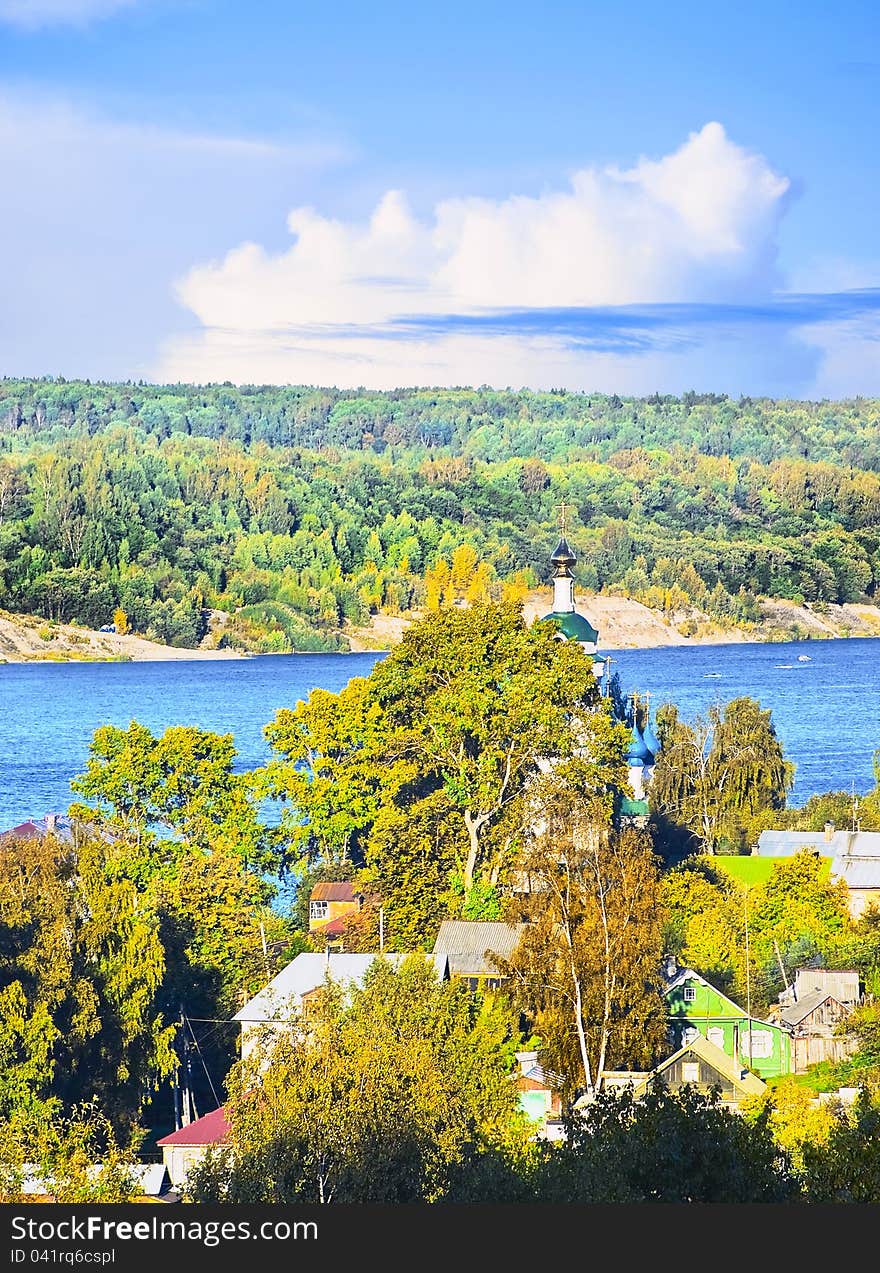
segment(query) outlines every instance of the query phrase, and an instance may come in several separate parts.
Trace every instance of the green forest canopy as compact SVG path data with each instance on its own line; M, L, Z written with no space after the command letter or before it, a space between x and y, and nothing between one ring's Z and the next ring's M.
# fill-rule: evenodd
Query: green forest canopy
M758 595L821 603L874 600L880 578L880 399L804 402L691 394L632 399L578 393L447 389L370 392L294 387L172 386L7 379L0 381L0 608L100 627L121 606L132 629L173 644L192 647L206 636L208 608L230 613L224 639L245 648L272 651L345 648L338 630L345 620L363 624L376 611L404 612L425 600L425 575L464 546L472 550L456 587L486 593L515 578L533 584L544 578L560 500L573 507L570 537L579 556L578 586L593 589L616 587L660 608L691 602L721 620L746 623L756 618Z

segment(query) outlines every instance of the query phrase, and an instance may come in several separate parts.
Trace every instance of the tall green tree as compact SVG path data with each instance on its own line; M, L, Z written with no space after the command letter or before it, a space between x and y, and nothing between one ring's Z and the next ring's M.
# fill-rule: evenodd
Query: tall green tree
M516 604L479 604L433 612L406 632L400 644L370 674L337 695L319 692L295 709L280 711L266 733L281 758L266 770L267 788L291 803L287 826L298 847L309 855L350 856L385 881L398 874L392 825L405 816L428 825L440 815L452 834L444 833L440 855L451 860L466 905L476 889L497 889L521 851L530 816L526 794L548 757L560 762L608 737L614 728L599 698L590 660L574 643L559 641L554 625L542 623L527 627ZM625 783L619 746L615 764L607 775L609 791L615 780ZM432 801L430 813L420 805Z
M4 1009L0 1040L4 1063L0 1092L0 1117L50 1107L54 1100L68 1106L95 1099L117 1128L131 1125L150 1093L173 1070L172 1031L161 1011L160 994L166 965L157 916L129 880L116 871L112 848L93 838L73 848L48 837L0 847L0 993Z
M471 1159L489 1149L513 1157L525 1151L527 1127L517 1108L513 1068L517 1037L507 1007L500 998L475 996L462 983L438 982L432 963L413 955L397 969L381 959L372 964L363 985L347 992L331 983L306 1017L234 1070L227 1109L232 1128L228 1147L191 1173L188 1188L194 1201L266 1203L393 1202L432 1201L442 1198Z
M249 775L234 771L235 752L232 735L220 735L194 727L171 726L157 739L148 728L132 720L126 729L105 725L96 730L90 746L86 772L72 781L72 791L94 802L92 806L76 806L70 811L84 820L96 821L113 835L133 844L137 851L152 845L160 859L173 843L182 843L192 850L209 853L219 847L236 852L245 865L261 872L280 865L266 828L259 820L258 801ZM165 833L164 844L156 840L159 828Z
M662 746L655 768L650 795L652 807L665 819L688 829L696 846L710 852L737 852L748 844L756 820L762 815L783 810L794 775L794 766L786 760L769 712L749 697L740 697L689 724L679 719L676 707L667 703L657 713L658 731Z

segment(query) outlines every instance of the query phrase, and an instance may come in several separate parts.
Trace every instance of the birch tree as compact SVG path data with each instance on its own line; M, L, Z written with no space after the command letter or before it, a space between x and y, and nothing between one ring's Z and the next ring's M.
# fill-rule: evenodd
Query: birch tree
M613 829L597 802L572 792L561 772L552 778L550 794L543 800L543 825L525 864L531 888L521 917L531 920L506 970L512 975L519 1002L540 1034L546 1064L561 1075L568 1093L600 1091L605 1070L614 1067L637 1069L650 1065L663 1034L664 1010L659 991L662 929L658 899L658 864L647 836L633 828Z

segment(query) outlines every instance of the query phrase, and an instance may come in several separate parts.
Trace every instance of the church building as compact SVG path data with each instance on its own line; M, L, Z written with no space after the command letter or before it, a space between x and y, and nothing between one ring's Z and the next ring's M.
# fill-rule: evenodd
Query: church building
M578 612L575 605L573 569L578 560L566 538L564 531L550 559L553 570L553 609L541 618L556 622L561 639L577 642L593 661L593 672L602 694L611 696L610 660L601 658L598 651L599 632L586 617ZM627 753L628 777L634 796L622 798L620 806L621 820L643 826L649 813L647 796L660 744L650 720L650 709L639 694L633 694L628 697L625 722L631 726L632 734Z

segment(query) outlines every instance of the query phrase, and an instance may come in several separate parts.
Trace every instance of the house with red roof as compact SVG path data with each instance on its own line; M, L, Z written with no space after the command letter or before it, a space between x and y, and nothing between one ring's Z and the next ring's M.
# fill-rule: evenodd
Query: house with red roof
M226 1141L231 1127L227 1119L225 1107L222 1106L161 1139L157 1143L162 1150L164 1165L172 1185L179 1190L184 1186L188 1172L204 1158L210 1148L221 1145Z
M309 907L309 933L318 933L332 938L341 936L344 931L346 922L359 913L364 903L363 894L357 892L353 883L349 881L340 882L320 882L315 884L310 894Z

